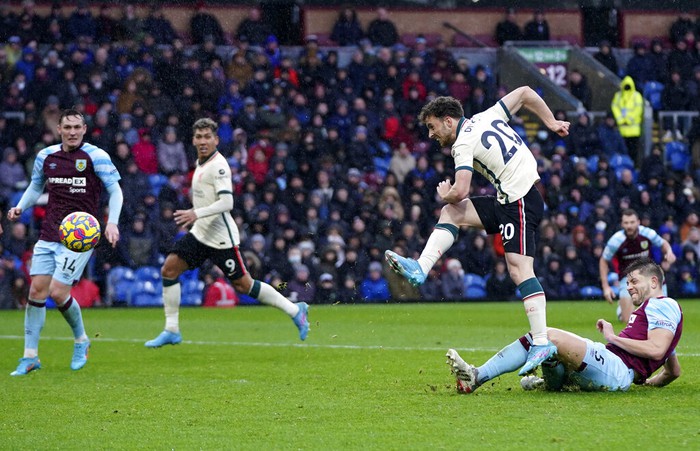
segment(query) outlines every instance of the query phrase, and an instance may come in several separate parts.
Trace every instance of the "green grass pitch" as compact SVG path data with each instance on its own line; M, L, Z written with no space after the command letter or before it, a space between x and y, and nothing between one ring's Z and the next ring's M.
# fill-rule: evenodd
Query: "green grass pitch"
M312 329L306 342L299 342L296 329L284 313L268 307L241 307L233 309L183 309L180 317L185 343L156 350L146 349L142 344L162 330L163 317L161 309L84 309L85 324L93 343L89 362L83 370L74 373L68 368L72 350L69 328L58 312L49 310L39 351L43 368L24 377L9 377L22 351L23 312L0 312L0 449L497 449L700 449L700 302L682 301L685 314L684 334L677 351L684 371L681 378L666 388L633 387L628 393L524 392L515 372L488 383L472 395L457 395L444 355L449 346L458 349L466 360L479 365L503 346L521 335L528 325L520 303L492 303L311 306ZM615 309L603 302L549 302L547 323L599 340L594 321L601 317L611 320Z

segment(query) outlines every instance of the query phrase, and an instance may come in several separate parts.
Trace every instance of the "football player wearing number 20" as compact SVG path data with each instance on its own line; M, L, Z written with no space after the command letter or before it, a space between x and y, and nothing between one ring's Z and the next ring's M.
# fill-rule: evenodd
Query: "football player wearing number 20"
M525 374L556 353L556 347L547 338L545 294L534 273L535 237L544 209L544 202L534 183L539 181L536 160L521 138L507 123L523 106L538 116L549 129L563 137L568 135L569 122L556 120L551 110L537 93L526 85L512 91L487 110L470 118L465 118L461 103L453 97L437 97L424 106L418 118L427 126L429 136L443 147L450 147L455 164L455 181L445 180L438 184L437 193L446 204L442 209L440 217L418 260L401 256L389 250L385 251L385 257L392 269L406 278L414 285L422 284L431 268L456 240L460 226L469 226L483 229L490 234L500 233L504 244L505 256L511 278L518 286L529 322L534 344L530 349L527 361L519 373ZM477 171L493 184L498 196L468 197L473 171Z

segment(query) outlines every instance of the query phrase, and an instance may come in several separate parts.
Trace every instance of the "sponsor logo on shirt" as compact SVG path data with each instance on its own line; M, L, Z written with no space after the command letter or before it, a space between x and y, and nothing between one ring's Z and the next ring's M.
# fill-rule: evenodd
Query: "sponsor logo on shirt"
M69 192L70 194L79 193L86 193L86 177L49 177L47 182L51 184L64 185L70 185Z

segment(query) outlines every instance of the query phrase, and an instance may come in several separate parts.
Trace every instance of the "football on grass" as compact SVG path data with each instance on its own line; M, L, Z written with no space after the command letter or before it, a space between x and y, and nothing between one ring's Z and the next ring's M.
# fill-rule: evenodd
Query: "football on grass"
M86 252L93 248L99 241L101 234L100 224L94 216L85 212L73 212L65 217L60 224L59 231L61 242L70 250L76 252Z

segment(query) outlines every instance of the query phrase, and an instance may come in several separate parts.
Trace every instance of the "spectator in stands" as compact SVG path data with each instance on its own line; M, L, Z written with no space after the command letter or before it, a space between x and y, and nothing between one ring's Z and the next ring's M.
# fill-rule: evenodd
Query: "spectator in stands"
M668 56L663 47L663 43L660 39L656 38L651 41L650 48L649 57L652 61L653 66L655 69L655 75L652 79L661 83L665 83L667 81L668 71Z
M514 299L515 295L516 286L509 275L505 261L501 258L496 260L496 261L486 281L486 288L488 299L495 300L501 301Z
M637 89L641 91L644 85L647 81L654 80L656 76L656 68L653 66L654 62L647 53L647 49L644 43L639 42L634 44L634 54L627 64L626 69L627 76L632 78Z
M184 145L182 141L178 139L177 130L171 126L165 128L163 139L159 140L156 149L159 171L167 175L174 173L185 174L188 169L188 163Z
M333 26L330 39L340 46L357 45L364 35L361 25L357 17L357 13L353 8L345 7L340 13L338 18Z
M599 62L614 74L614 75L619 76L620 72L618 64L617 59L612 51L610 42L606 40L602 40L599 45L599 50L593 55L595 59Z
M526 24L524 28L523 39L527 41L550 41L550 31L542 9L538 9L534 11L533 19Z
M203 43L206 36L211 36L214 38L216 45L225 45L224 33L218 20L215 16L204 11L204 2L197 2L195 14L190 18L190 33L192 44L198 45Z
M246 37L248 42L252 45L263 46L268 36L273 34L272 28L270 26L263 18L261 9L258 7L253 7L248 12L248 16L240 22L236 30L235 36L237 41L240 41L242 37Z
M572 154L581 157L587 157L599 153L600 145L600 138L595 127L591 122L587 113L583 112L578 115L578 119L576 123L572 124L569 139Z
M0 205L8 205L16 194L22 192L28 185L28 181L25 169L18 160L17 149L10 147L6 147L3 152L3 159L0 165Z
M382 274L382 264L377 261L373 261L369 265L367 274L362 281L360 285L360 295L365 302L387 302L391 297L388 281Z
M0 42L6 42L16 32L17 18L16 14L10 9L10 5L6 3L2 3L0 6Z
M662 95L662 106L663 110L674 111L685 111L690 109L691 103L691 96L686 84L682 78L680 72L675 69L671 69L669 80L664 87ZM667 117L661 125L665 131L663 138L664 141L670 141L674 139L681 140L683 133L687 133L690 127L689 123L682 118L679 118L679 128L674 130L672 118Z
M79 1L75 10L68 20L67 27L68 35L73 38L84 37L88 37L91 42L94 41L97 35L97 24L92 16L89 8L87 2L83 1Z
M165 16L159 4L152 4L149 8L149 12L144 22L143 29L144 31L154 37L157 44L170 44L177 38L177 34L174 29L171 23Z
M628 151L624 140L621 135L612 112L608 111L603 121L597 126L597 133L600 140L600 149L602 154L609 156L617 154L623 155L627 155Z
M689 80L692 76L693 67L697 64L689 46L689 41L684 40L680 40L675 43L674 49L669 53L668 60L668 65L669 71L675 70L679 72L683 80ZM692 33L688 33L690 42L694 43L694 36Z
M454 258L447 261L445 267L446 271L441 274L442 298L446 300L461 300L464 296L464 271L459 260Z
M693 21L691 14L687 11L683 10L677 20L673 22L669 30L669 35L671 42L675 44L679 41L684 40L688 32L695 33L695 24Z
M592 92L588 84L586 77L579 71L574 69L569 72L569 89L572 95L581 101L586 110L590 110L592 99Z
M142 38L143 28L143 21L137 16L135 4L128 3L123 6L122 15L118 23L119 37L124 41L137 41Z
M513 7L506 8L504 19L497 24L496 29L495 36L497 43L501 46L507 41L518 41L523 38L523 34L516 20L516 11Z
M620 91L615 93L611 104L611 108L621 134L626 144L627 149L632 160L636 162L638 158L639 139L641 135L641 125L643 117L644 107L644 100L641 94L635 88L635 82L631 76L625 76L620 83Z
M369 23L367 32L367 36L374 46L391 47L399 41L399 35L396 26L389 18L389 14L386 8L382 7L377 9L377 17Z
M154 266L158 264L158 246L156 238L151 229L146 223L148 218L142 213L138 213L132 218L130 227L123 234L117 246L118 250L130 268L135 269L144 266Z

